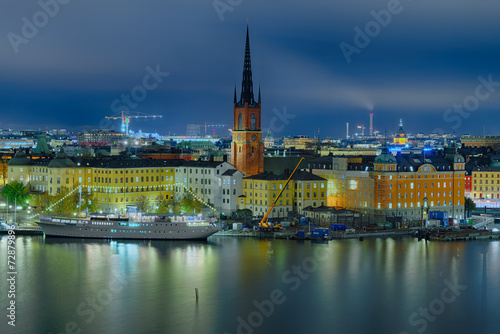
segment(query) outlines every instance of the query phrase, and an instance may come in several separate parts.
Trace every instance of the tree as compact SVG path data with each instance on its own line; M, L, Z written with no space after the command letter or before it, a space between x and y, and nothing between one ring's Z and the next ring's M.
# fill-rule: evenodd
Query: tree
M174 199L162 199L158 204L158 208L155 213L180 213L181 209L181 205L179 201Z
M8 161L6 157L4 156L1 157L0 166L0 171L3 182L3 186L5 186L8 175L8 164L7 166Z
M137 207L139 211L144 213L148 213L152 211L152 209L149 203L145 198L141 197L141 201L138 203Z
M195 198L194 197L190 192L187 192L182 199L180 203L181 208L183 213L188 213L201 212L202 204L200 201Z
M69 215L78 211L77 204L78 206L78 198L75 194L75 192L78 196L78 191L76 191L69 196L70 191L65 187L61 187L60 193L53 196L49 196L49 206L51 207L50 212L58 214Z
M97 212L98 208L94 197L93 194L84 188L82 188L81 197L81 211L84 212L92 213L93 212ZM78 197L76 201L78 204L79 200L79 191L75 191L77 197Z
M238 220L250 220L252 217L252 211L249 209L238 209L232 213L232 218Z
M3 198L7 200L12 204L16 203L21 206L26 207L28 203L31 198L28 187L24 186L24 184L18 181L14 181L4 186L1 192Z
M466 213L467 211L467 216L470 216L470 212L476 209L476 205L472 199L468 197L465 197L464 206Z

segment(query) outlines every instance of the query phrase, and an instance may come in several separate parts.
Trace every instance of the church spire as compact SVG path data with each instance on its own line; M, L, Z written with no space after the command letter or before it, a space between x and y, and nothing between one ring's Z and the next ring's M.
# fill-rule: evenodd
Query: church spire
M235 84L234 91L234 103L237 103L237 97L236 86Z
M255 104L254 96L253 91L253 86L251 64L250 46L249 37L249 29L247 24L246 44L245 51L244 64L243 75L241 96L240 103L242 105L246 103L250 104Z
M259 105L261 102L261 92L260 85L259 85L258 100Z

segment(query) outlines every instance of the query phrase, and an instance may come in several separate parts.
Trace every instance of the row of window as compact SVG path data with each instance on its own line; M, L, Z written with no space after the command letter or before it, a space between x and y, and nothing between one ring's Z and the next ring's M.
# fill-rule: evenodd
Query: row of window
M484 191L493 191L491 192L495 191L495 187L484 187ZM500 191L500 187L496 187L496 191L498 192ZM482 191L483 189L483 188L481 185L479 188L479 191ZM476 191L476 186L473 187L474 191Z
M138 170L135 170L135 172L136 174L141 173L150 173L148 172L154 173L156 170L156 173L160 173L159 172L163 173L164 171L164 169L150 169L152 170L146 169L142 169ZM99 174L112 174L112 171L110 170L97 170L96 173ZM125 169L125 174L128 174L130 170L130 174L134 174L134 170L135 169ZM119 171L115 169L114 174L123 174L124 171L122 170ZM170 169L166 169L165 172L168 173L170 172L173 173L173 169L169 170ZM81 170L80 173L81 175Z
M255 200L254 204L257 205L257 204L262 205L266 205L267 207L267 200L264 200L264 203L261 199L259 203L258 200ZM280 200L279 203L279 205L283 205L283 200ZM286 200L286 204L284 205L289 205L289 200ZM249 204L253 204L252 201L252 199L250 199L249 202Z
M113 178L103 177L94 177L94 182L99 183L111 183L112 179ZM164 176L156 176L156 181L156 182L165 181L173 181L173 175L170 179L167 175L164 180ZM114 184L123 183L124 179L123 177L119 178L115 178L114 180ZM147 182L153 182L155 181L155 177L151 175L151 180L148 175L147 177L146 175L145 180ZM141 176L139 180L139 177L135 177L135 181L136 183L140 182L144 182L144 177L145 176ZM129 178L125 176L125 183L129 183ZM134 178L130 176L130 183L134 183Z
M421 184L423 184L425 189L426 188L427 188L428 183L417 183L417 188L421 188ZM410 188L410 189L414 189L414 184L413 182L409 184ZM447 187L447 183L445 182L442 183L443 188L445 188ZM430 188L434 188L434 182L431 182L430 184ZM440 188L441 186L441 182L437 182L437 188ZM398 185L398 189L402 189L402 185L400 182ZM404 186L405 189L408 189L408 183L405 183ZM459 180L458 185L459 188L461 186L461 182ZM448 183L450 188L452 187L452 183L450 182ZM392 184L389 184L389 189L392 189ZM378 189L382 188L381 187L380 183L379 185L378 183Z
M267 184L260 183L255 185L255 189L258 189L260 186L260 190L266 190L268 189ZM253 183L247 182L244 183L244 188L247 189L247 188L252 189L253 185ZM317 183L313 183L313 189L317 189L318 188L318 184ZM306 189L311 189L311 184L309 183L306 184ZM279 190L281 190L283 188L283 184L280 183L279 186ZM272 186L272 190L276 190L276 184L273 184ZM324 183L320 183L320 188L322 188L323 189L325 184ZM297 183L295 183L295 189L297 189ZM289 189L287 184L286 190L287 189ZM302 189L300 188L299 188L300 190ZM249 188L248 186L249 184Z
M249 196L253 197L251 196L259 197L258 193L254 193L250 192L249 195ZM311 193L307 192L304 197L306 199L310 199L310 194ZM267 193L264 194L260 193L260 197L263 197L268 198ZM312 192L313 196L311 197L315 198L317 197L317 193L316 192ZM300 192L298 192L298 198L302 198L302 193ZM321 197L324 197L324 192L321 192ZM287 194L283 197L289 197L289 193L285 193ZM275 198L277 194L273 194L273 198ZM248 196L247 193L248 192L245 192L245 196Z
M495 198L495 194L485 194L484 197L488 199L489 198L493 199ZM474 193L474 198L483 198L483 194L481 192L479 195L476 193ZM500 194L497 193L496 195L496 199L500 199Z
M412 208L414 207L414 203L412 201L409 206L408 203L398 203L397 206L399 208L403 208L401 207L408 208L408 207ZM433 207L435 202L434 201L430 201L430 207ZM446 201L442 201L442 206L447 206L447 202ZM392 209L393 207L393 203L389 203L389 209ZM381 209L381 203L377 203L377 208L380 209ZM417 202L415 207L419 208L420 206L420 202ZM441 206L441 201L437 201L437 206ZM452 206L452 201L448 201L448 206ZM460 206L460 201L459 199L457 205ZM367 207L367 202L365 202L365 207ZM361 206L361 201L360 204Z
M482 180L479 180L479 182L477 182L477 179L474 179L474 184L478 184L476 183L482 184ZM500 184L500 180L497 179L497 180L496 184ZM491 180L491 184L495 184L494 180ZM488 184L488 180L485 180L485 184Z
M130 187L115 188L111 189L104 187L96 187L96 188L95 192L100 193L121 193L134 192L160 191L164 190L165 191L173 191L175 186L171 185L162 186L164 185L161 186L154 186L132 187L128 188Z
M129 202L129 200L132 202L142 200L148 200L155 201L153 200L173 199L173 195L158 195L156 196L146 196L126 197L115 198L115 203L122 202ZM106 197L97 197L97 200L101 202L107 202L111 203L113 199Z
M493 173L491 174L485 174L484 178L485 177L486 178L490 177L491 178L500 178L500 173ZM473 173L473 176L477 178L477 177L482 178L483 176L482 172L481 174L480 172L478 177L477 173Z
M438 175L433 174L429 175L425 174L423 175L413 175L403 175L397 175L399 176L394 178L395 179L406 179L410 178L411 179L416 178L414 179L427 178L452 178L452 174L436 174ZM393 175L390 175L388 177L391 181L393 178ZM383 178L379 174L377 178L379 179ZM342 175L342 178L344 178L344 175ZM385 175L384 178L387 178Z

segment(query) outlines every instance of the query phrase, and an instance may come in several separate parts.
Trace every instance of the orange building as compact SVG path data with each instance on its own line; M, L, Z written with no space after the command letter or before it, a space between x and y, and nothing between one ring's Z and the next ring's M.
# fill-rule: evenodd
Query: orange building
M373 222L382 221L389 217L401 217L401 221L419 223L422 218L423 199L427 198L432 211L440 211L447 212L450 217L460 219L464 218L465 181L465 162L463 156L457 154L451 150L446 155L438 153L425 152L425 154L401 154L394 156L385 146L379 155L370 161L368 157L361 158L356 162L350 162L347 158L335 157L322 157L308 163L314 173L327 179L327 201L329 205L341 206L347 209L361 212Z
M261 122L261 102L260 89L257 103L254 99L249 38L248 27L247 28L246 45L244 62L244 66L241 95L239 100L237 100L236 87L234 93L234 122L232 135L231 152L231 162L237 169L243 173L245 177L258 174L264 172L264 158L263 160L264 144L262 139Z

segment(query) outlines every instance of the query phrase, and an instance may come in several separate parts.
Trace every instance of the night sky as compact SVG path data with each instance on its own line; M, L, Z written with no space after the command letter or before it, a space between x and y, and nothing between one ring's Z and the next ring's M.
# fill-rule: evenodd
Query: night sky
M65 128L69 130L107 128L119 128L119 122L105 123L103 118L117 113L124 105L119 99L134 92L137 99L129 98L130 110L164 116L161 120L132 120L131 129L164 134L185 134L186 123L211 123L232 125L233 94L235 84L239 93L241 86L247 17L249 21L254 90L262 89L263 129L272 128L275 136L296 135L313 136L319 127L321 137L337 138L345 137L345 123L350 121L352 133L355 125L363 124L368 128L369 114L373 109L375 130L395 132L402 117L406 132L453 132L457 134L500 135L500 3L496 0L419 0L385 1L337 0L333 1L259 0L144 0L140 1L118 0L41 0L51 15L41 14L42 6L35 0L2 0L0 4L0 127L43 129ZM144 82L148 72L160 72Z

